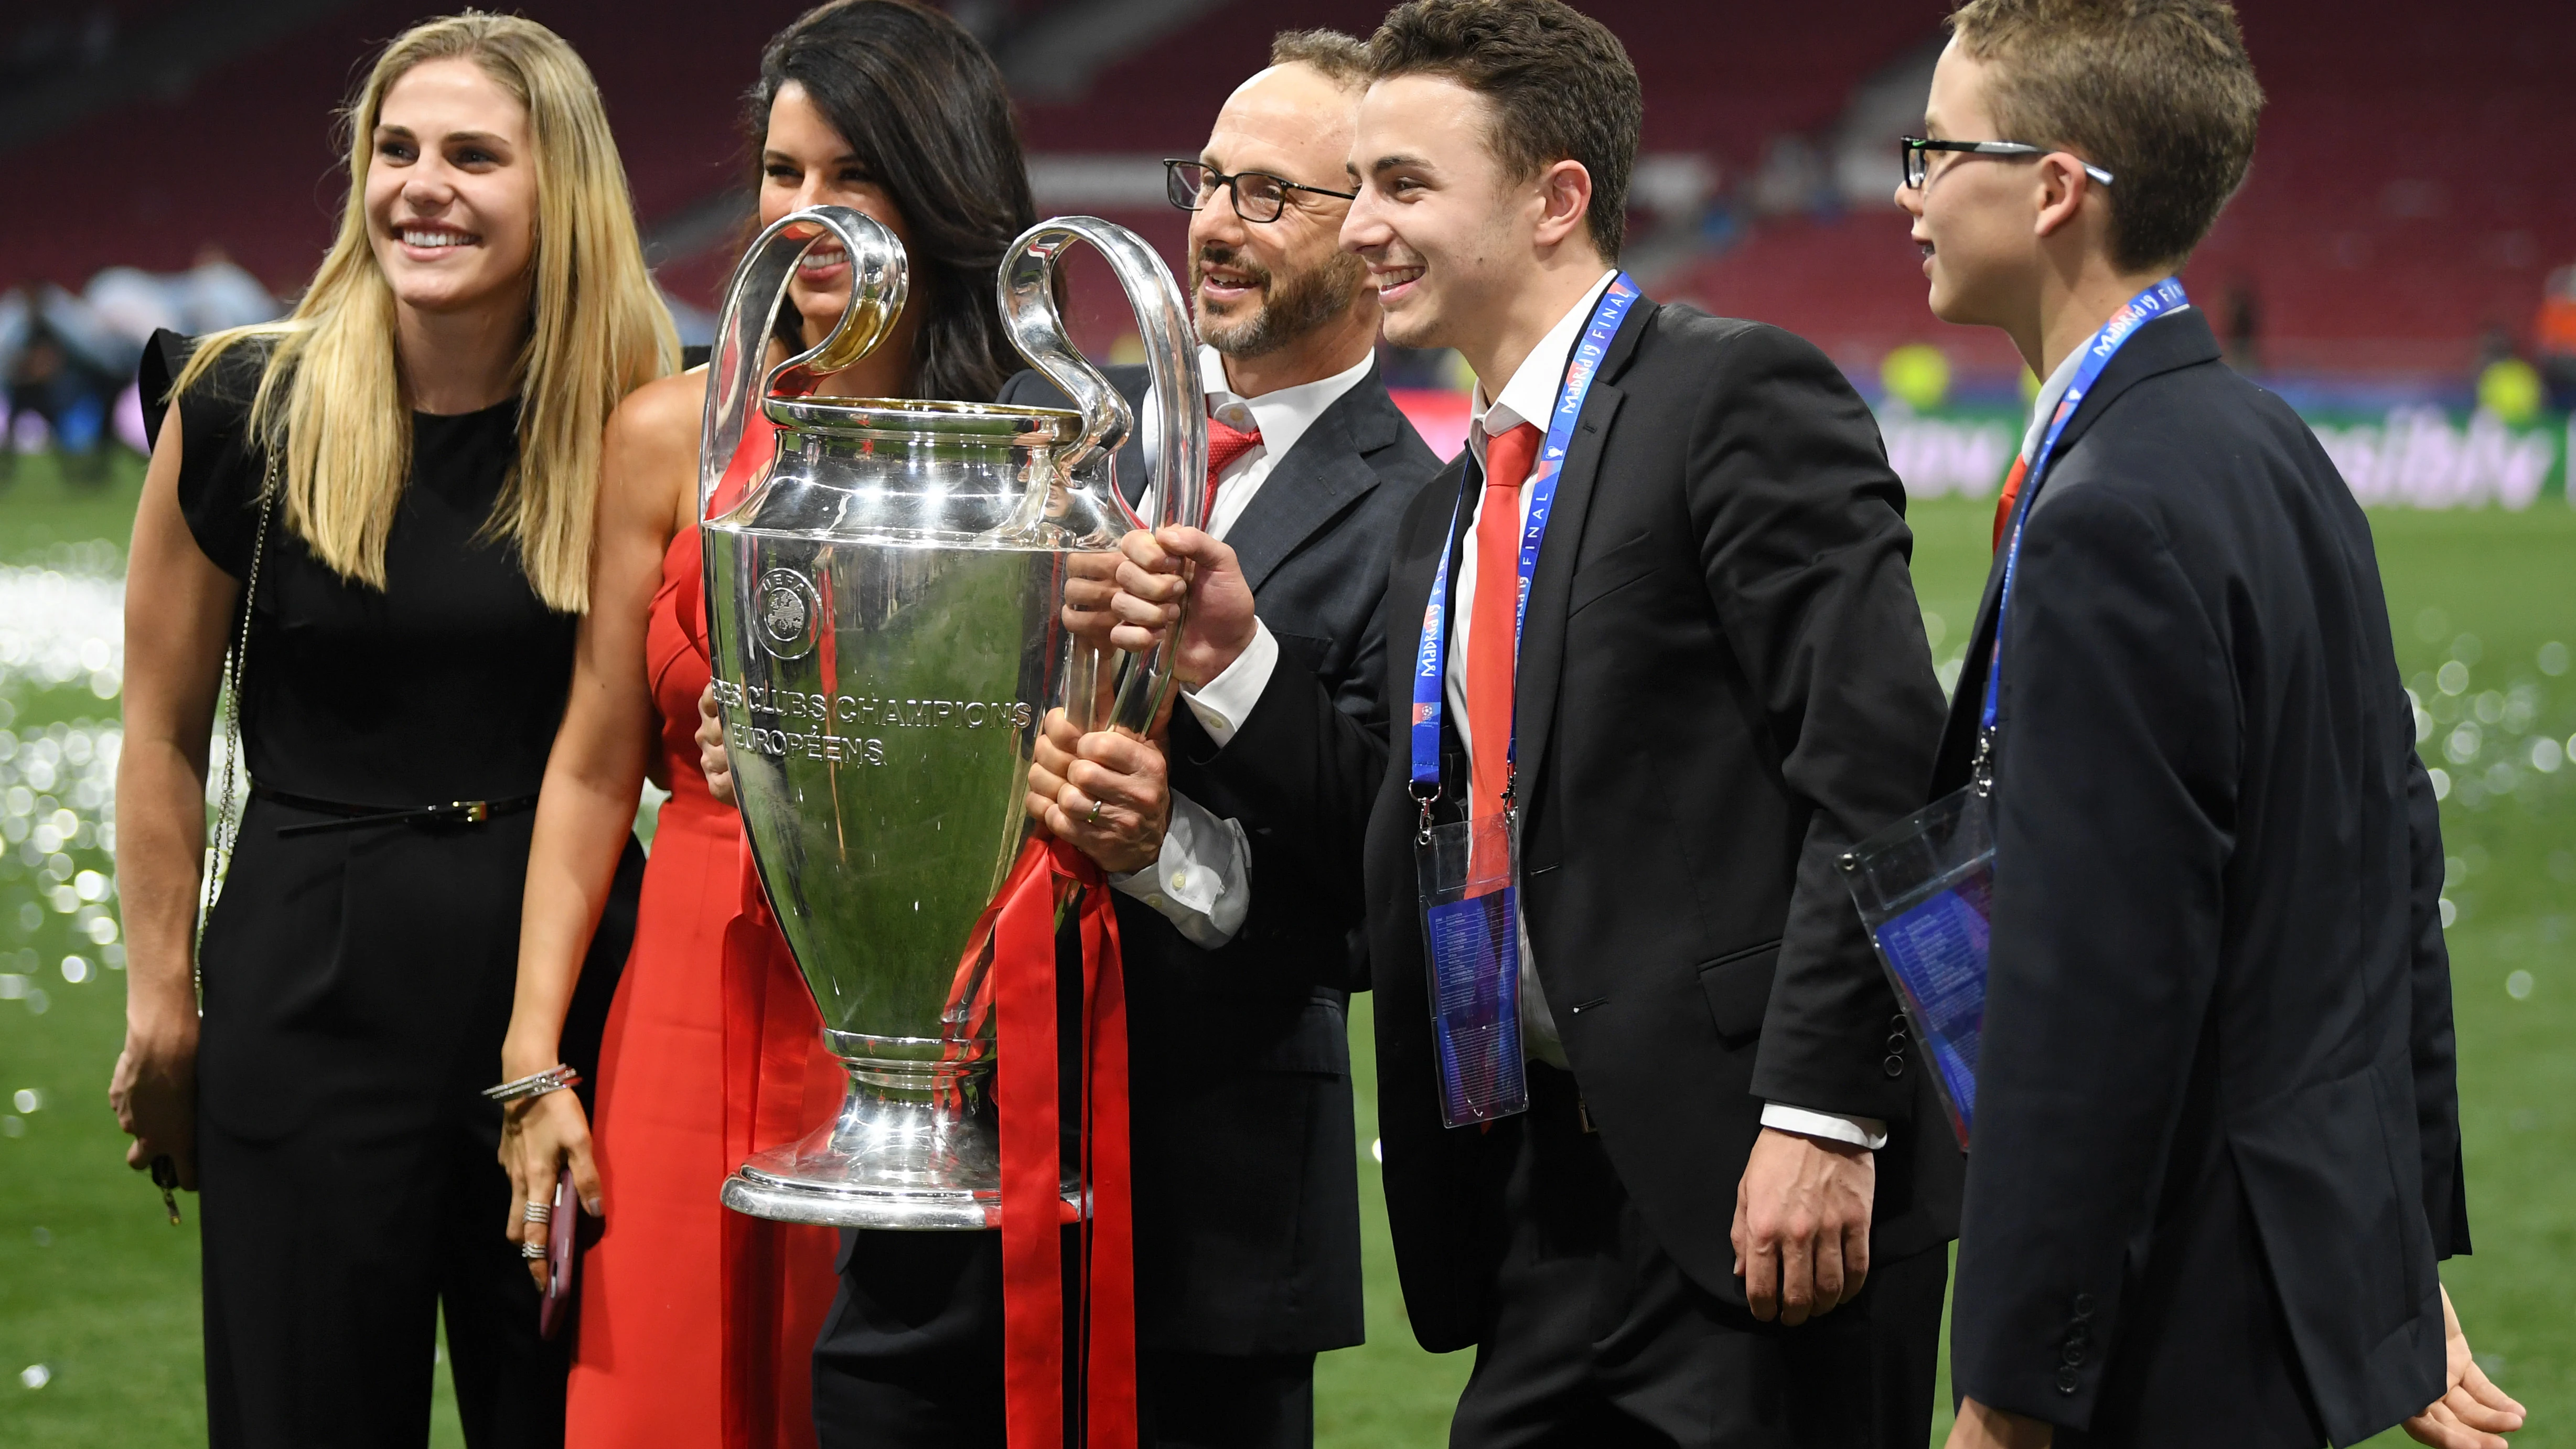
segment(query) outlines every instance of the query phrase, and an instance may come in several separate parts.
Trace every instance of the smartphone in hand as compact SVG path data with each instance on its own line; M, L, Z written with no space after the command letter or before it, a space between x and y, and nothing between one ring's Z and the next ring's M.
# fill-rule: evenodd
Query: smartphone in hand
M548 1228L547 1283L541 1298L540 1333L546 1341L558 1337L572 1313L574 1280L577 1262L576 1233L582 1212L569 1165L561 1169L555 1188Z

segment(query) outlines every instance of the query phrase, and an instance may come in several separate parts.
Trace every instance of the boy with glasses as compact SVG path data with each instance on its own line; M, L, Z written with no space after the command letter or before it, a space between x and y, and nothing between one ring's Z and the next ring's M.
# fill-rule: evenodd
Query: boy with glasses
M2262 96L2226 0L1973 0L1959 7L1895 201L1911 216L1936 316L2004 329L2045 384L1997 518L1999 553L1954 701L1934 789L1984 795L1993 829L1991 943L1953 1314L1953 1382L1964 1397L1950 1446L2346 1445L2399 1422L2427 1444L2500 1447L2522 1412L2475 1368L2435 1272L2436 1259L2467 1250L2447 963L2436 907L2444 865L2433 793L2417 758L2366 519L2323 452L2287 405L2234 375L2176 277L2248 168Z

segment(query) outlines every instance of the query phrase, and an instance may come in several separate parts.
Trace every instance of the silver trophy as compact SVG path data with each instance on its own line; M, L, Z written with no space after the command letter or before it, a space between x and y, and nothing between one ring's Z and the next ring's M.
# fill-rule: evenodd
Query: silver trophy
M712 663L740 806L766 892L851 1083L835 1122L800 1141L753 1156L723 1186L726 1206L760 1218L874 1228L973 1229L998 1222L999 1156L988 1087L996 1051L984 994L992 955L978 928L1032 829L1022 807L1034 733L1053 706L1087 728L1146 729L1169 689L1168 652L1123 656L1068 631L1061 597L1076 556L1110 550L1129 528L1202 521L1201 487L1159 488L1149 523L1114 486L1113 452L1136 423L1122 396L1067 341L1052 285L1058 256L1078 239L1104 253L1134 306L1160 405L1159 476L1202 480L1206 440L1200 376L1185 298L1159 257L1130 231L1092 217L1050 220L1018 238L999 267L999 303L1017 348L1079 403L1080 412L970 402L777 396L860 358L890 332L906 298L904 253L886 228L850 208L817 207L786 217L759 235L732 279L718 324L702 438L699 508L703 519L757 404L779 427L775 452L739 502L703 525ZM798 256L828 236L847 248L854 284L841 322L819 347L764 370L765 344Z

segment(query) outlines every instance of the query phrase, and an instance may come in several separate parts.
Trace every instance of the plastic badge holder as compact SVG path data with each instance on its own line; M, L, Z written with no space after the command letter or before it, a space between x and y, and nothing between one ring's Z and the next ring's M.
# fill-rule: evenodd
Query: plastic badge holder
M1528 1096L1518 1019L1519 945L1510 815L1498 812L1476 820L1433 827L1416 848L1444 1126L1455 1127L1487 1122L1527 1110Z
M2167 278L2137 294L2105 323L2077 354L2077 366L2027 466L2003 561L1971 784L1857 846L1838 861L1915 1032L1937 1066L1936 1079L1962 1150L1969 1144L1975 1094L1975 1074L1987 990L1994 852L1991 821L1992 763L2000 717L2003 645L2024 531L2061 435L2110 361L2142 325L2190 304L2178 279Z
M1886 971L1919 1042L1936 1067L1935 1079L1961 1149L1968 1146L1975 1095L1975 1072L1986 993L1994 854L1988 798L1973 787L1956 792L1856 846L1837 860Z

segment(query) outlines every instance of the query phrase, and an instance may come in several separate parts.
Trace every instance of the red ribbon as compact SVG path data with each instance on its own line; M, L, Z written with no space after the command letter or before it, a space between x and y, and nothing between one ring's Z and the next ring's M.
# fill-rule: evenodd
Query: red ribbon
M1083 1432L1075 1442L1092 1449L1135 1449L1137 1416L1126 1026L1119 937L1109 893L1097 866L1065 843L1034 836L1026 842L998 897L992 920L992 966L986 981L995 1012L1001 1175L1006 1430L1009 1449L1058 1449L1066 1443L1062 1225L1080 1216L1061 1194L1056 933L1061 910L1078 906L1083 979L1081 1100L1071 1109L1081 1127L1082 1183L1091 1209L1080 1230L1079 1297Z

